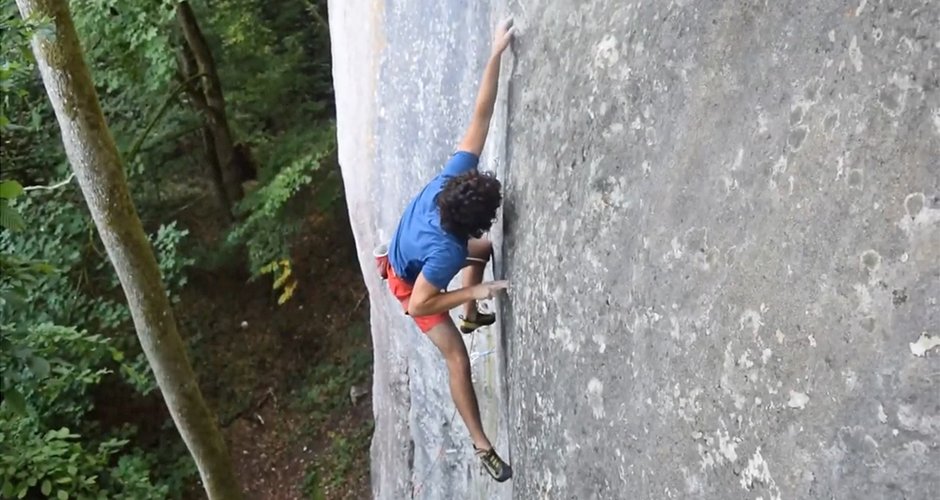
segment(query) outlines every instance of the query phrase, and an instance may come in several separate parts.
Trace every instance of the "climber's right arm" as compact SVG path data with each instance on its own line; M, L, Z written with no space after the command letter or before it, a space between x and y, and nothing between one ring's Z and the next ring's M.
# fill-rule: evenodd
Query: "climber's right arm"
M428 316L446 312L472 300L485 300L493 297L500 291L508 288L508 281L496 281L484 283L447 292L443 292L439 287L429 282L421 272L414 285L407 312L413 317Z

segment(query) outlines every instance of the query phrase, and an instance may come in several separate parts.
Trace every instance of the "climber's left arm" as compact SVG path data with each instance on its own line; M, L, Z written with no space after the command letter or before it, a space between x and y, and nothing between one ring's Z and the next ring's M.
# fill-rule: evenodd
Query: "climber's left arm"
M510 44L514 31L511 18L501 22L497 29L493 44L492 52L484 71L470 124L463 138L457 148L458 151L467 151L479 157L483 149L493 113L497 92L501 55Z

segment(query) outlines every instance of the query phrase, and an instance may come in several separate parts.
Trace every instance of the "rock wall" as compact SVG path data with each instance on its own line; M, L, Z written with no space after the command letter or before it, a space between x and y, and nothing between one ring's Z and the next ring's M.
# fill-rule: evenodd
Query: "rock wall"
M513 4L523 23L510 102L508 201L505 214L508 278L514 281L507 326L513 453L518 469L513 488L517 498L927 498L940 490L940 351L917 358L908 346L924 332L940 335L940 6L937 2L793 1L761 2L584 2L544 1Z
M397 213L417 186L437 169L462 131L496 14L512 11L520 28L500 106L507 120L493 128L488 162L507 183L498 273L512 280L512 291L501 307L506 324L479 338L477 376L491 430L510 446L517 477L496 490L477 476L458 417L453 428L442 428L453 411L440 361L429 344L413 331L371 276L377 430L372 452L375 497L406 498L420 485L420 498L933 498L940 489L940 346L926 351L940 335L940 5L928 0L585 2L543 0L494 5L478 2L365 2L330 2L342 166L364 270L371 271L369 249L393 230Z

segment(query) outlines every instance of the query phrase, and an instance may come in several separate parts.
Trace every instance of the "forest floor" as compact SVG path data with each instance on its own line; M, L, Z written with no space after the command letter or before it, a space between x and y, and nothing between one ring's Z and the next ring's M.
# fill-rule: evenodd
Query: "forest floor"
M352 387L371 390L372 351L368 325L368 301L345 208L341 203L331 214L311 216L305 223L290 263L299 286L290 301L278 306L276 292L272 291L270 275L250 282L244 265L227 264L211 270L193 269L176 310L184 335L190 336L192 360L205 396L219 418L247 499L357 499L370 497L368 452L373 428L370 393L353 403L349 394ZM212 208L195 206L180 215L180 223L190 230L195 243L211 249L219 237L219 222L200 217Z

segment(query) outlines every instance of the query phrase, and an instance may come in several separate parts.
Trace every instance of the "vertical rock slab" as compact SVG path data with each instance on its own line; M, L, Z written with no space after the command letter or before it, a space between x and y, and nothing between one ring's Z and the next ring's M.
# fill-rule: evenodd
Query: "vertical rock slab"
M350 218L371 300L371 325L375 356L373 399L376 427L372 448L372 480L375 499L426 498L509 498L511 485L498 485L480 474L466 430L451 401L444 361L430 342L414 326L375 275L371 250L392 236L403 208L420 187L440 170L466 128L484 62L488 55L492 20L488 3L457 1L431 2L395 2L346 0L329 2L338 128L339 159L343 173ZM485 429L501 450L507 450L505 392L500 377L500 345L496 327L467 338Z
M511 1L520 29L510 98L508 202L505 211L506 276L514 283L506 309L516 498L934 498L940 489L940 354L931 339L940 334L940 4L934 1L882 2L862 0L731 2L677 0L672 2Z

